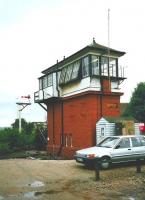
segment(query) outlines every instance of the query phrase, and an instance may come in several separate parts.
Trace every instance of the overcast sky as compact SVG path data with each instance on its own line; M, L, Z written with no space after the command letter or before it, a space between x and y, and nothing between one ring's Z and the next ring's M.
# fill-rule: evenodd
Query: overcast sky
M38 90L38 82L37 78L41 75L41 71L56 63L56 60L62 60L64 56L68 56L72 54L91 43L94 36L97 43L104 45L108 45L108 40L107 36L108 32L107 22L108 9L110 9L110 47L126 52L126 55L120 59L120 65L125 66L125 75L127 78L121 86L125 96L121 97L121 102L129 102L131 95L138 82L145 81L144 69L145 47L145 6L143 0L84 0L0 0L0 86L0 126L10 126L17 117L17 109L16 102L20 96L30 94L32 105L24 109L21 116L28 121L44 121L46 118L46 113L39 105L34 104L33 93Z

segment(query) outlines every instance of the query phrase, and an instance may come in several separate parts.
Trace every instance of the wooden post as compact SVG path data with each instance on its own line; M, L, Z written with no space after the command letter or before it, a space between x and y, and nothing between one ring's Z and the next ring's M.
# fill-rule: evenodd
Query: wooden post
M98 181L100 180L100 160L99 159L95 159L95 180Z
M136 161L136 171L137 173L141 173L141 161L142 160L138 159Z

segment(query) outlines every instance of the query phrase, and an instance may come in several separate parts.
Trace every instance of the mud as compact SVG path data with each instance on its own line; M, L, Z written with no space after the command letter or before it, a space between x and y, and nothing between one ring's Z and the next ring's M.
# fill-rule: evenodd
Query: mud
M36 200L76 200L117 200L145 200L145 166L143 165L140 173L136 173L136 166L132 165L126 166L115 166L108 170L101 170L100 175L100 181L95 181L95 174L94 170L88 170L83 166L78 164L73 160L69 161L55 160L41 160L19 159L15 159L11 160L0 160L0 200Z

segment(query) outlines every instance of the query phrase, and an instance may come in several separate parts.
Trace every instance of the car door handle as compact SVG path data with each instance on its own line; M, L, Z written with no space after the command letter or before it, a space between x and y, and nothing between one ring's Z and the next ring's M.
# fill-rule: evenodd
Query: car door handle
M127 149L130 150L131 150L131 148Z

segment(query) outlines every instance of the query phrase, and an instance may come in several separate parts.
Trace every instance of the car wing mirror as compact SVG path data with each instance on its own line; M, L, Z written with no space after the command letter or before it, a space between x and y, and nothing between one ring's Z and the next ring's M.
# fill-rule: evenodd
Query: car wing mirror
M118 145L114 148L117 149L121 148L120 147L120 145Z

